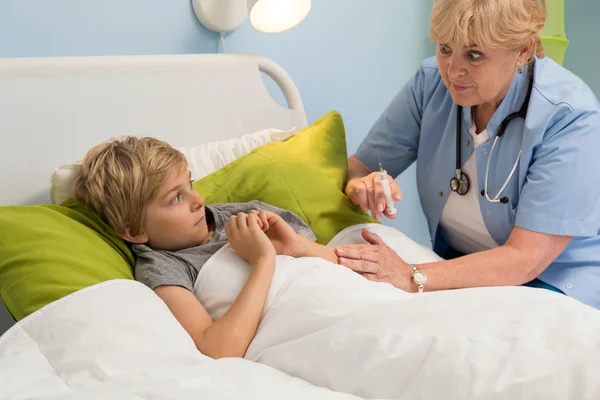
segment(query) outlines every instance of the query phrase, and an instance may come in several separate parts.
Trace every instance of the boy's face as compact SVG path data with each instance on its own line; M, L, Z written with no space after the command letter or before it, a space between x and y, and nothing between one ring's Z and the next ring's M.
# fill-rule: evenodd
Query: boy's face
M210 237L205 215L204 199L192 188L191 173L185 168L176 168L161 186L156 197L149 204L146 211L146 220L143 229L143 236L147 237L146 243L153 249L174 251L196 246L206 243Z

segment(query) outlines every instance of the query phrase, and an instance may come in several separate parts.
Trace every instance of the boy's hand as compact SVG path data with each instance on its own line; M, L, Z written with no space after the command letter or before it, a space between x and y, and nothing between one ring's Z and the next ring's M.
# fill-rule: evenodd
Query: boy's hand
M278 215L272 212L263 210L251 210L250 215L257 216L260 228L264 231L272 243L277 253L281 255L293 255L298 239L298 235L290 225Z
M254 214L249 215L244 213L240 213L236 216L231 216L229 220L225 225L225 229L229 242L234 250L246 261L254 267L262 261L271 260L275 260L276 251L272 242L261 229L258 215Z

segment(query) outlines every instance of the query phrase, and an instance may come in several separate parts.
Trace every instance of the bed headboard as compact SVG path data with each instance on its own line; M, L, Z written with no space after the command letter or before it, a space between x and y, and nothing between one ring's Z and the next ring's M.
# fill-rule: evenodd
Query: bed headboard
M0 59L0 205L49 203L50 176L56 168L81 159L90 147L107 139L125 134L156 137L167 141L176 147L196 145L208 141L230 139L265 128L291 129L306 127L306 115L298 90L286 72L271 60L253 55L208 54L198 55L33 58ZM261 72L271 77L281 88L288 103L287 108L276 103L265 88Z

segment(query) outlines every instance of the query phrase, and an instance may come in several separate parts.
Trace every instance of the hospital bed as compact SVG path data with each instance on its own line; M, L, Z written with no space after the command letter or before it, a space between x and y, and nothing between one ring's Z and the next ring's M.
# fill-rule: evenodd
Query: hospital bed
M106 280L54 300L25 316L13 316L21 320L0 336L0 399L43 398L290 398L333 399L368 398L481 398L490 399L557 398L598 399L600 395L600 313L565 296L530 288L485 288L417 295L402 292L386 284L372 283L351 272L318 260L280 259L259 332L244 359L212 360L197 352L190 338L155 293L137 282L125 279ZM171 55L157 56L3 59L0 63L0 206L45 204L55 201L51 178L66 165L74 165L90 147L108 138L125 134L158 137L185 151L213 143L229 144L260 133L262 140L246 147L246 153L277 140L283 141L310 128L301 97L290 76L272 60L252 55ZM226 246L204 267L195 292L214 318L223 315L245 278L246 265ZM360 227L373 229L409 262L433 261L438 257L393 228L367 223L349 224L328 243L360 243ZM273 80L283 93L286 104L278 104L266 88L264 80ZM0 296L17 283L0 280ZM271 131L283 134L279 140L264 134ZM58 277L51 284L62 285Z

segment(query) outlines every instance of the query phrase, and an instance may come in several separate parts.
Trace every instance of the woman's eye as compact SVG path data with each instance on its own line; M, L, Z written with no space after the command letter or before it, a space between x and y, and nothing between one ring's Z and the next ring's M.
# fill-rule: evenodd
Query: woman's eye
M190 180L189 184L189 188L192 189L193 189L193 186L194 180Z
M439 46L441 54L446 54L450 53L450 49L448 45L444 44L440 44Z
M481 61L483 58L483 54L479 52L475 51L469 51L467 54L467 59L468 57L469 61Z
M170 201L170 204L178 204L180 202L181 196L179 193Z

